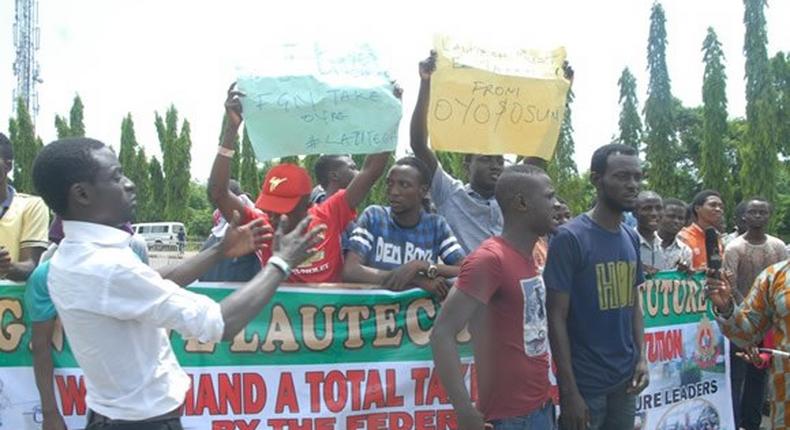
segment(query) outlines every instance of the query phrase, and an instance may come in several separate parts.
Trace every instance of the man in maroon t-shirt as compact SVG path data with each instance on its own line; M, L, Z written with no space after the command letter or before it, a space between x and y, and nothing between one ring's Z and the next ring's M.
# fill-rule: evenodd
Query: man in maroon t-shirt
M545 288L532 254L536 241L554 229L553 210L556 199L551 181L542 169L527 164L507 167L497 181L495 195L503 213L504 223L502 235L488 239L464 261L456 284L444 304L431 334L434 362L442 383L450 397L458 418L459 430L483 430L487 423L495 429L514 429L549 430L553 428L553 411L549 391L548 366L548 337L545 303ZM455 337L469 323L477 369L479 402L475 409L460 372L461 366Z

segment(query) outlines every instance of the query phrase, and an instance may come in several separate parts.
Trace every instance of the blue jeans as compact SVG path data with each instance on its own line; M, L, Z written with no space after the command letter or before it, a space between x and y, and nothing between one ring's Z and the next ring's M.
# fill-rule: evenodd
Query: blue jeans
M555 430L555 418L553 403L549 402L540 409L533 412L528 415L501 419L490 421L494 430Z
M634 430L636 396L625 392L631 382L630 377L625 383L608 393L595 395L583 395L589 411L591 420L591 424L588 430Z

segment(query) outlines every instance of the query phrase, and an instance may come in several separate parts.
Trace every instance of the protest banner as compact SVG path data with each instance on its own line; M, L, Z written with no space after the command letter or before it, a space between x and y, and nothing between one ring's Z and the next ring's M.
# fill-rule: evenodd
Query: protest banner
M241 99L244 122L258 160L265 161L286 156L314 154L355 154L393 151L397 143L398 127L402 113L401 102L393 94L394 87L388 75L381 67L376 53L368 46L361 46L352 51L327 51L316 45L311 47L291 46L283 48L284 55L273 63L279 66L242 74L237 81L237 88L247 95Z
M184 340L176 333L171 333L171 342L180 363L191 377L193 385L186 395L182 419L185 428L222 430L305 429L455 429L455 414L434 370L428 336L439 305L422 290L400 292L292 287L281 287L269 305L231 342L207 344ZM0 428L19 430L38 429L42 420L39 396L35 386L30 345L31 328L24 309L24 285L0 284ZM85 424L85 381L60 327L54 338L55 386L58 403L69 429L83 428ZM468 332L459 335L467 387L476 394ZM189 287L218 301L232 291L231 284L207 284Z
M552 159L565 111L565 103L570 84L564 77L562 66L566 55L563 47L547 52L523 49L491 49L458 41L446 36L436 36L434 45L437 55L436 70L431 77L431 98L428 117L431 145L433 149L478 154L514 154Z
M270 304L231 342L207 344L184 340L176 333L171 333L171 342L179 361L194 381L186 396L182 419L185 427L217 430L276 429L456 429L455 415L434 369L428 337L439 307L423 290L398 291L292 287L280 287ZM637 430L661 430L709 424L716 428L733 428L729 380L729 346L712 317L700 279L673 272L661 272L641 288L640 295L645 321L645 341L651 384L637 399ZM31 329L24 312L24 285L2 283L0 291L0 428L38 429L42 419L40 404L34 381L30 343ZM59 325L54 337L55 387L59 406L71 430L85 426L85 382ZM476 400L476 371L471 359L468 331L458 337L467 387ZM231 292L234 284L202 283L189 288L219 301Z
M637 402L637 429L660 430L694 428L734 429L730 385L729 343L722 334L715 320L705 295L702 275L691 277L679 272L660 272L644 284L640 290L641 300L645 323L645 338L646 352L649 365L650 384L639 396Z

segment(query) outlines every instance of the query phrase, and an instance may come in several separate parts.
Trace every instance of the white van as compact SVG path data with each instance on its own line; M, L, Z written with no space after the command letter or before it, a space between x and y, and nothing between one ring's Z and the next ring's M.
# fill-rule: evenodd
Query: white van
M150 223L145 223L133 224L132 227L135 234L138 234L144 238L149 248L180 248L184 245L179 239L179 232L183 231L182 238L186 239L186 231L183 223L177 222L154 222Z

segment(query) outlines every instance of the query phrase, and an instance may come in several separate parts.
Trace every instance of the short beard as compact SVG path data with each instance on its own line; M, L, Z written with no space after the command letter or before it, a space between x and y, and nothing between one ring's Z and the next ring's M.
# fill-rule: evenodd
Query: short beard
M599 200L609 207L622 212L631 212L635 209L635 205L628 206L624 205L610 197L607 191L606 186L602 184L601 195L599 196Z

